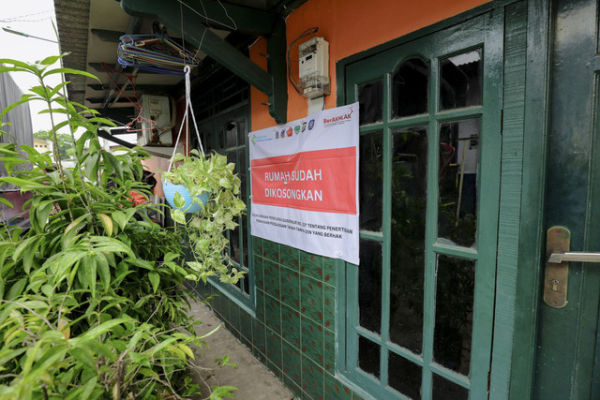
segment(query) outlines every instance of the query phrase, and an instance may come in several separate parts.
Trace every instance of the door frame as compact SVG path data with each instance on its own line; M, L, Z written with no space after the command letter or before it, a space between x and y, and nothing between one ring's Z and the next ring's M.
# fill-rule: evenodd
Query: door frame
M497 255L495 312L490 377L490 399L517 399L530 398L533 389L540 278L543 247L543 216L546 146L546 134L548 123L549 68L551 21L550 4L544 0L523 0L527 19L526 26L526 67L524 88L523 127L520 146L521 159L510 160L522 170L519 176L506 173L506 159L510 158L505 149L504 143L507 137L502 136L500 191L501 195L518 187L518 192L507 198L502 199L503 204L512 209L508 215L499 215L498 247L512 250L513 254L501 253ZM521 2L517 0L495 0L448 19L343 59L336 63L337 106L346 105L346 69L353 63L488 12L504 14L505 8ZM336 377L367 399L372 398L346 376L342 366L346 366L346 329L338 329L336 333ZM336 294L336 326L345 328L347 318L346 267L343 262L337 262L337 280L340 284ZM511 223L512 234L504 227ZM502 126L506 117L502 112ZM503 236L502 229L507 230Z
M525 113L524 123L525 135L523 139L523 152L527 155L523 160L523 173L521 191L521 215L528 217L519 219L519 236L527 239L518 242L517 270L515 275L516 293L514 311L514 322L511 334L512 345L506 385L509 400L518 400L532 397L535 382L534 377L537 341L537 326L542 268L544 264L544 231L544 204L546 172L547 134L549 123L550 71L552 24L552 2L543 0L528 0L527 59ZM494 373L492 369L492 383L494 383Z

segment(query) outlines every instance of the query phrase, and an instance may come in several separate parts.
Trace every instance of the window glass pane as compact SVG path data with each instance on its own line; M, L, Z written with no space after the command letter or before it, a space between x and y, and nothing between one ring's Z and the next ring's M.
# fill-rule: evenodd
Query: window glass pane
M480 118L442 124L440 136L439 174L438 178L439 186L439 197L438 236L450 240L456 244L469 247L475 245L476 238L477 222L479 147L480 131Z
M433 380L433 400L468 400L469 395L468 390L445 379L435 374L434 373Z
M441 60L440 65L441 72L440 79L440 93L441 97L440 106L442 110L482 104L482 73L481 50L477 49Z
M225 149L226 140L226 136L225 129L223 129L223 133L222 131L218 136L218 148L221 149ZM197 142L195 135L191 135L192 139L190 140ZM205 147L204 151L208 151L212 149L209 148ZM212 147L212 142L211 144L210 142L208 147ZM203 143L205 143L204 140ZM211 137L212 139L212 134Z
M246 182L247 176L247 169L246 164L245 149L238 151L236 168L235 170L239 177L241 182L240 187L241 194L240 197L245 203L247 200L247 193L246 188L247 180Z
M421 398L421 375L422 377L421 367L390 351L388 370L389 376L388 381L390 386L398 391L414 400Z
M241 218L242 222L242 236L241 238L243 242L243 266L248 267L248 251L249 253L248 246L248 234L247 236L248 228L248 222L247 215L243 214Z
M360 241L360 255L361 263L359 266L359 307L360 325L365 328L378 333L380 332L381 316L381 272L382 252L381 243L362 239Z
M469 375L473 313L474 284L475 276L475 262L450 256L438 255L437 264L436 305L434 340L434 360L441 365L467 376Z
M239 264L240 262L240 242L239 237L240 233L239 224L237 227L230 231L229 239L230 237L230 254L231 258Z
M427 161L427 136L425 127L416 127L393 132L392 185L391 273L390 292L390 337L392 341L420 355L422 347L424 258L426 209Z
M360 166L359 172L360 186L359 190L360 202L360 228L365 230L376 231L381 231L382 227L382 216L383 170L382 166L383 158L383 153L382 132L373 132L360 136L360 154L359 158Z
M358 363L360 368L364 371L368 373L372 374L379 379L380 373L380 347L373 342L359 335L359 358Z
M236 122L238 127L238 145L245 145L246 143L247 132L246 130L245 121L241 120Z
M242 289L244 293L249 294L249 279L247 273L243 279L242 285Z
M232 259L238 263L240 263L240 255L239 229L239 225L235 229L228 231L228 237L230 242L229 247L229 254ZM232 163L236 164L236 173L238 168L237 159L237 154L234 150L226 153L228 163ZM235 222L239 222L239 220Z
M237 146L238 126L236 122L230 122L225 125L225 139L226 137L225 143L227 148Z
M392 97L393 101L392 114L393 118L401 117L419 114L427 112L427 99L428 87L429 67L424 61L418 58L414 58L403 62L394 74L392 84Z
M230 151L226 153L227 161L229 163L234 163L236 166L234 172L236 172L237 174L239 166L237 162L237 153L234 151Z
M379 81L363 84L358 87L359 106L360 110L359 115L359 121L360 125L381 121L382 121L383 99L383 83L380 79Z

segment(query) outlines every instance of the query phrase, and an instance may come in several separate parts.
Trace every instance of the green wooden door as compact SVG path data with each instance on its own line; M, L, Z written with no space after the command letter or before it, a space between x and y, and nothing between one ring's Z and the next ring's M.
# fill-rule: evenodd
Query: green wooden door
M571 251L600 252L600 145L598 92L600 79L600 60L598 44L598 2L594 0L555 1L552 8L554 25L552 46L550 112L546 161L545 226L544 231L555 225L566 226L571 232ZM600 264L571 262L569 266L567 301L565 308L552 308L542 301L543 284L540 287L539 326L534 395L534 399L600 399L600 337L599 320ZM543 270L540 281L545 280Z
M360 266L347 265L346 376L377 399L487 399L491 352L497 244L500 170L500 120L502 76L502 14L495 12L474 17L460 24L403 44L346 66L346 103L360 101Z

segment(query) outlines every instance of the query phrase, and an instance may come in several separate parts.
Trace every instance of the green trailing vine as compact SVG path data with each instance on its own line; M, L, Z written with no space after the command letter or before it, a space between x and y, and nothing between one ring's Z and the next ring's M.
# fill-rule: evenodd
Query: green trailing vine
M199 277L205 282L209 276L218 276L221 282L234 284L243 276L243 272L232 266L226 253L228 242L224 232L234 229L237 225L236 221L242 214L246 207L244 203L240 198L240 178L234 174L235 165L228 162L225 156L213 152L209 157L205 157L196 150L191 150L191 156L175 155L174 162L181 162L168 172L163 172L163 178L174 184L185 186L193 199L203 195L207 195L207 200L199 212L187 216L182 209L185 205L185 201L180 193L176 193L174 201L177 209L172 210L172 217L175 222L183 226L188 238L193 260L187 262L188 266L198 273Z

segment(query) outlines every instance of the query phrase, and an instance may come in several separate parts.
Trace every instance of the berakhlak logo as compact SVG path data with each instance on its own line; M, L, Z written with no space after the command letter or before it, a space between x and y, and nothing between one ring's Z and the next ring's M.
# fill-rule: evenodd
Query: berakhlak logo
M305 131L307 126L307 122L305 121L303 121L301 129L301 132L304 132Z
M252 140L253 145L256 145L256 135L253 135Z
M293 130L290 126L290 128L288 128L287 132L287 136L292 136L293 134Z
M275 133L275 138L278 139L279 137L279 131L276 130Z
M300 125L296 125L294 128L295 133L298 134L300 133L301 126Z
M308 124L308 130L312 130L314 126L315 122L315 120L313 119L311 119Z
M352 117L353 110L352 106L348 113L341 114L334 116L330 118L323 118L323 121L324 127L343 124L350 121Z

